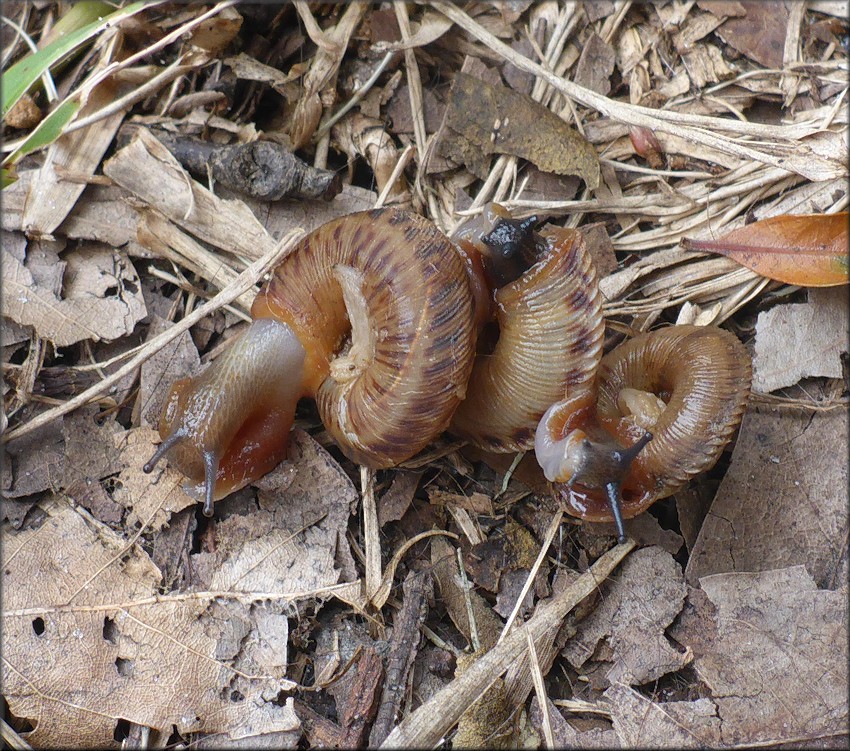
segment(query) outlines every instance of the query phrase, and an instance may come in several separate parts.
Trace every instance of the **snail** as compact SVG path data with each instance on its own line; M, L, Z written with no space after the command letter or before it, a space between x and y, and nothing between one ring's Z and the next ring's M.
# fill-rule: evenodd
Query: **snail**
M204 501L204 513L211 516L214 502L272 470L285 456L297 400L306 396L315 399L323 423L344 454L353 461L375 469L394 466L416 453L447 428L476 444L505 451L531 447L537 423L548 405L564 394L565 383L590 380L592 356L601 344L601 324L586 332L584 308L590 308L598 319L599 295L588 296L582 289L596 286L592 266L577 232L565 229L546 237L532 231L537 219L515 220L495 203L447 239L431 222L397 209L381 209L349 215L327 223L306 236L273 273L252 304L252 325L199 376L177 380L167 397L159 425L162 442L143 470L150 473L164 455L195 484ZM501 330L494 350L476 354L476 343L495 317ZM574 367L568 364L572 354L558 351L572 335L581 338L580 350L592 353ZM524 365L534 376L526 382L510 364Z
M720 328L678 325L635 336L606 355L601 360L594 392L551 405L536 431L535 450L538 461L564 507L571 514L590 521L615 521L619 542L625 541L623 519L636 516L657 500L672 495L696 475L712 467L742 420L750 389L751 363L749 354L735 335Z
M569 229L535 231L536 217L518 221L494 203L447 238L431 222L397 209L379 209L338 218L309 233L275 270L254 301L250 328L200 375L176 381L167 397L158 429L163 440L143 470L149 472L165 456L201 489L205 515L212 515L214 502L263 475L284 459L298 398L314 398L324 425L344 454L354 462L376 469L398 465L446 429L483 449L502 452L535 449L538 461L569 513L594 521L614 518L621 540L624 522L713 464L740 421L749 389L750 358L735 336L717 329L675 327L636 337L602 358L604 324L595 270L580 233Z

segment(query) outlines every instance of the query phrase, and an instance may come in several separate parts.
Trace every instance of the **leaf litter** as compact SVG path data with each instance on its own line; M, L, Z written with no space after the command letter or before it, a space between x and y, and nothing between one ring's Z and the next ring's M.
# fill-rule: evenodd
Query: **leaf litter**
M731 235L736 246L799 245L788 233L767 243L751 233L821 215L846 234L846 3L701 2L648 5L520 3L473 6L214 6L205 21L190 7L174 18L152 6L59 76L91 92L77 129L16 165L17 182L3 190L4 390L4 694L10 720L3 739L34 746L142 744L433 745L446 736L456 745L697 746L847 743L847 287L800 290L824 277L801 253L780 253L795 276L767 275L764 258L748 268L704 253ZM300 406L289 459L268 476L219 503L214 521L203 519L182 477L166 465L145 476L165 386L211 360L244 320L265 266L298 226L310 230L337 216L389 202L421 212L446 232L489 200L585 232L602 281L609 347L624 336L676 321L730 326L754 353L754 396L736 442L715 470L625 527L640 549L614 545L613 527L560 519L534 462L476 452L443 438L398 469L362 475L337 453L310 406ZM343 183L333 201L247 198L202 174L193 179L155 136L156 128L225 148L269 140ZM36 36L53 5L15 9L20 23ZM375 498L374 523L360 516L361 497ZM11 40L9 62L25 54L21 39ZM114 80L97 78L110 62L122 69ZM39 111L49 103L33 89Z

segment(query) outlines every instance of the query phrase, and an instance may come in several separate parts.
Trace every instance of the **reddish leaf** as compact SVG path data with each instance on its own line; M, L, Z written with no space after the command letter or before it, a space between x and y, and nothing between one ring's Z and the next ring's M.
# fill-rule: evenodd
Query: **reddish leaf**
M829 215L822 214L774 217L753 223L730 232L717 241L690 240L684 237L681 244L685 250L712 252L727 256L766 277L791 284L806 286L833 286L848 283L848 212Z

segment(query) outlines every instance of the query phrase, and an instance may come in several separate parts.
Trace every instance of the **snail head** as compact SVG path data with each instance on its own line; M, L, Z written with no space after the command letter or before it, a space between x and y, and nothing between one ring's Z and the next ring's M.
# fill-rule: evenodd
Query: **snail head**
M648 430L631 446L624 447L614 440L603 431L589 426L585 429L577 428L570 429L563 433L551 424L557 421L558 405L554 406L543 417L538 427L535 443L535 452L546 477L550 482L565 483L569 489L576 485L591 489L604 489L616 527L619 543L626 540L622 512L622 484L635 458L653 437ZM564 437L552 437L560 434Z

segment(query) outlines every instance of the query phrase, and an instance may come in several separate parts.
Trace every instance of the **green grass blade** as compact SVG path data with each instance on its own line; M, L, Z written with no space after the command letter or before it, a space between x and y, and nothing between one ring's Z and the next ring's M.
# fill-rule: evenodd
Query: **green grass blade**
M145 8L147 3L140 1L89 24L72 33L55 40L43 49L22 59L2 75L2 118L5 118L7 112L40 77L50 67L78 47L105 29Z
M0 171L0 189L4 189L13 184L18 180L18 176L14 168L7 168L3 167Z
M49 145L61 135L64 128L76 114L81 105L79 98L72 98L64 101L51 112L26 139L17 150L8 156L4 162L4 166L16 164L23 156Z

